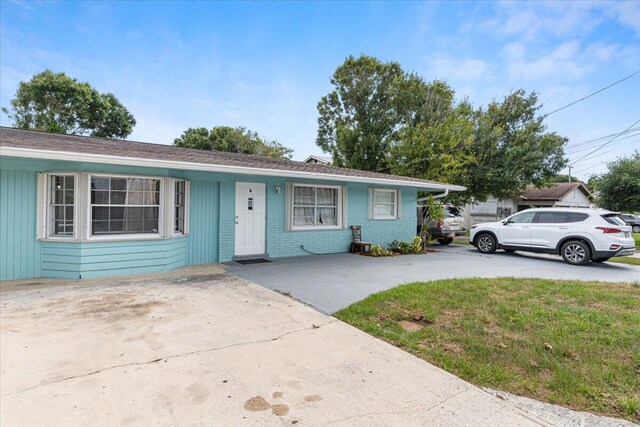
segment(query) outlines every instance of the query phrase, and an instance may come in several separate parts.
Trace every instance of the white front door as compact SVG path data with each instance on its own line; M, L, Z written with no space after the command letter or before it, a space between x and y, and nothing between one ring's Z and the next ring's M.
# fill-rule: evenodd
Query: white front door
M235 228L235 255L252 255L265 253L265 218L266 214L265 201L265 183L243 183L237 182L236 187Z

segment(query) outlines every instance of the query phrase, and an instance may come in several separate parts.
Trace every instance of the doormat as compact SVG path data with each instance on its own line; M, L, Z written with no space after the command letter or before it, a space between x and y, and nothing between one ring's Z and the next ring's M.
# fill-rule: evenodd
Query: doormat
M262 258L257 258L259 259L255 259L237 260L236 262L244 265L257 264L262 263L266 263L271 262L270 260Z

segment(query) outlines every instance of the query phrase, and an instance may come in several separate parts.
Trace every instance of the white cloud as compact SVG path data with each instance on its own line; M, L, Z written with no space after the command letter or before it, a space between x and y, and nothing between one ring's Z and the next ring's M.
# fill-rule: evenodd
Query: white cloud
M470 81L492 78L492 67L490 63L484 60L476 58L457 58L444 54L435 54L434 56L425 58L427 66L427 78L440 78L445 80Z

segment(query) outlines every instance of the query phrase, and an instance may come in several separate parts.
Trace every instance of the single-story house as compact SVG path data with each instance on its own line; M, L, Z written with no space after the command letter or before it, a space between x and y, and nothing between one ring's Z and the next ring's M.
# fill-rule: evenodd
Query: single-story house
M186 149L167 145L67 135L0 127L0 280L41 277L81 278L166 271L189 264L225 262L244 257L276 257L347 252L352 238L350 225L361 225L363 238L373 243L385 244L396 239L409 240L416 234L416 192L464 191L464 187L399 176L232 153Z
M316 164L331 165L332 163L332 157L327 156L315 155L311 155L302 162L312 164Z
M510 199L503 199L489 198L484 202L467 204L462 211L467 227L478 223L496 221L528 208L537 207L565 207L588 208L593 205L593 196L583 183L577 182L563 182L544 188L538 188L533 185L528 185L521 196Z

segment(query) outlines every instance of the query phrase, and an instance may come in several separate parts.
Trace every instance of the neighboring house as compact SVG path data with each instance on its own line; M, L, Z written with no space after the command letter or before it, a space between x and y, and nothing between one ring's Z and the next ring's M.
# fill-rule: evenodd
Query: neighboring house
M535 207L580 207L589 208L593 202L593 196L581 182L566 182L556 184L547 188L538 188L530 184L521 196L513 199L502 199L490 198L484 202L465 205L463 209L463 215L467 227L477 223L496 221L528 208Z
M242 257L279 257L321 253L347 252L352 238L350 225L361 225L364 240L384 245L394 240L410 240L416 233L416 192L463 191L464 187L405 177L231 153L194 150L165 145L57 134L0 127L0 279L46 277L79 278L166 271L189 264L225 262Z
M314 164L327 165L331 165L332 163L332 158L328 156L311 155L306 159L302 163Z

